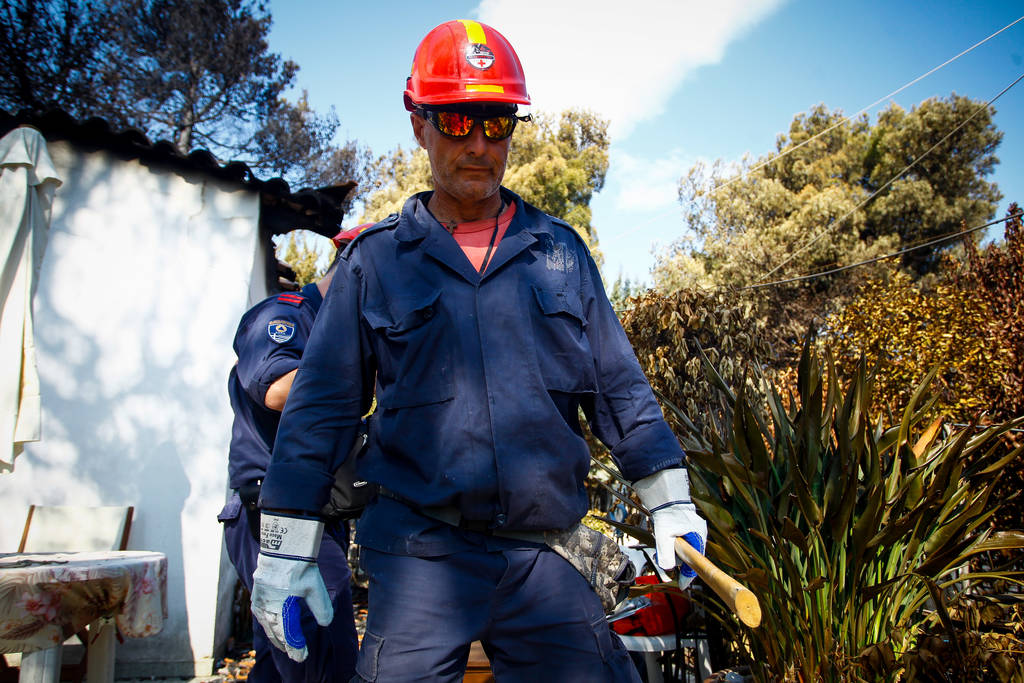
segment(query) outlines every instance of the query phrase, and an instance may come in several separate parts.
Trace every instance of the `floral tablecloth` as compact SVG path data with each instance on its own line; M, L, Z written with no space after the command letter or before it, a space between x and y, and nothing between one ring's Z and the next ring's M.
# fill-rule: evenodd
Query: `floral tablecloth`
M163 553L144 551L110 551L100 552L0 554L0 653L30 652L55 646L96 619L107 616L113 617L120 632L127 637L144 637L158 634L167 616L167 559Z

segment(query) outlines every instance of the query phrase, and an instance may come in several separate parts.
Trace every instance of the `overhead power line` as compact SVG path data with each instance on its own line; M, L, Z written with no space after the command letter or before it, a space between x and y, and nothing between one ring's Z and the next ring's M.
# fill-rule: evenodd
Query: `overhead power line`
M871 109L945 67L1024 20L1022 16L978 42L942 63L861 109L853 115L843 118L830 127L818 133L797 145L782 151L778 155L739 173L714 188L716 191L727 187L750 174L773 163ZM642 222L635 224L626 230L616 235L608 237L608 241L620 239L668 215L671 211L664 211Z
M933 239L921 244L905 248L889 254L872 258L855 263L811 274L763 283L757 283L739 288L740 290L755 289L813 279L837 273L873 263L900 256L907 253L957 238L1024 215L1024 212L1019 212L1000 219L994 220L987 223Z
M988 101L979 107L968 117L950 131L942 138L863 200L838 219L829 224L820 232L808 240L802 242L800 247L785 258L777 265L758 279L768 278L806 250L821 238L841 224L854 213L862 208L884 190L904 175L922 160L983 111L987 110L992 104L1024 78L1024 73Z
M889 99L960 58L1020 22L1024 20L1024 15L994 33L902 86L878 99L850 116L841 119L831 126L800 143L783 151L777 156L753 167L714 189L718 190L727 186L741 177L754 172L782 158L841 126Z

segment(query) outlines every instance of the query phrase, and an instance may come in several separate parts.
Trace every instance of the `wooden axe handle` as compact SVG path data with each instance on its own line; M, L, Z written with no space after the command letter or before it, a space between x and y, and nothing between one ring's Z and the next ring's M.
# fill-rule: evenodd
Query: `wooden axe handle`
M675 552L686 564L692 568L703 581L708 586L725 601L744 624L754 629L761 623L761 609L756 596L748 589L717 567L682 538L678 537L675 540Z

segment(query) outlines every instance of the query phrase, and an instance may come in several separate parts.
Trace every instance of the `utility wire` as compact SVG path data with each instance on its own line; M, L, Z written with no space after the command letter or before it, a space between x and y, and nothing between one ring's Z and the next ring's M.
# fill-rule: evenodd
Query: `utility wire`
M902 170L851 209L838 219L829 224L826 228L810 239L803 242L801 247L782 260L779 264L758 279L763 279L769 277L811 246L819 239L827 234L868 203L905 174L918 163L983 111L1024 78L1024 73L992 98L977 109L968 117L922 154L916 158Z
M776 156L741 172L715 187L713 191L723 189L754 172L774 163L780 159L855 118L931 75L1024 20L1023 16L1009 24L951 58L863 108L854 114L840 120L833 125L802 142L781 152ZM610 241L622 238L666 216L670 211L664 211L643 222L636 224L620 234L606 238Z
M987 223L934 239L918 245L902 249L896 252L851 264L812 274L764 283L758 283L739 288L739 290L755 289L794 282L808 280L833 274L861 266L896 257L912 251L957 238L1008 220L1024 216L1024 212L1020 212Z
M986 42L1020 22L1024 20L1024 15L994 33L925 73L863 108L857 112L840 120L828 128L800 143L783 151L777 156L751 168L742 174L715 188L716 191L727 186L744 175L748 175L795 151L857 117L915 84L972 51Z

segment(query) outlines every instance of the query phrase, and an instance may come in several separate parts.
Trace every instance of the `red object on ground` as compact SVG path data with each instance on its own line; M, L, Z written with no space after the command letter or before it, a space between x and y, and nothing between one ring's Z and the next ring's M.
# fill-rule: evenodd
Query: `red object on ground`
M653 636L674 633L682 628L684 618L691 610L690 600L678 588L674 587L670 590L663 592L653 592L646 594L652 604L627 617L611 622L610 626L617 634L636 636ZM650 575L637 577L634 583L639 585L660 583L658 577Z

